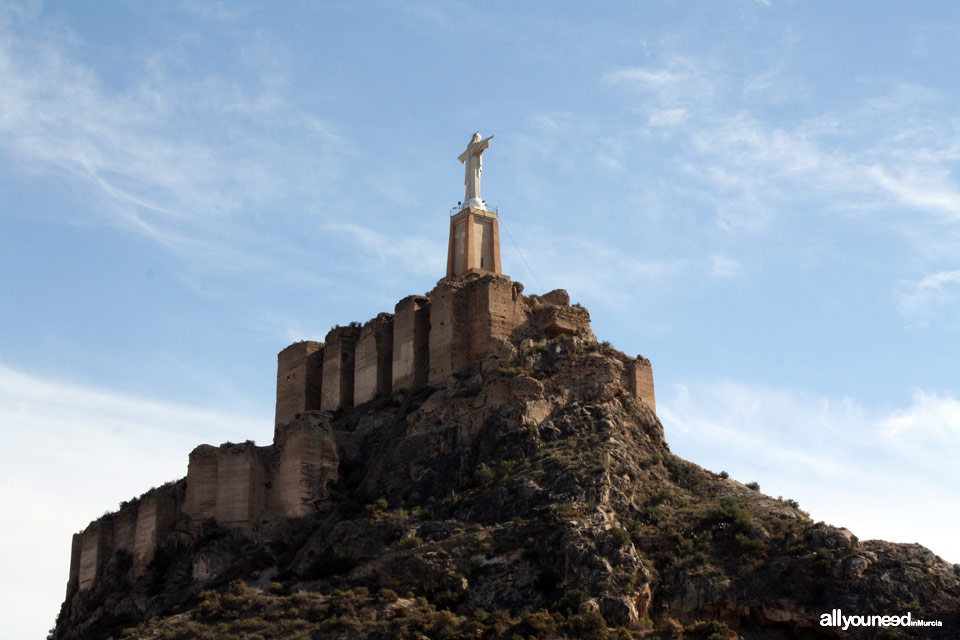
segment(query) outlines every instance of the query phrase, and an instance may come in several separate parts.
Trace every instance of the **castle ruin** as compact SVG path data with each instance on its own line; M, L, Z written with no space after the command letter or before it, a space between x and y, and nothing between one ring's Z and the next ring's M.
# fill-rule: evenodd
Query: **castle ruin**
M339 462L349 442L331 424L336 416L369 402L429 387L443 388L460 376L495 371L512 360L523 341L539 341L558 336L577 336L594 341L587 310L571 303L566 291L557 290L541 295L523 296L523 285L501 273L497 212L487 210L476 186L473 196L450 217L447 273L429 293L402 298L391 313L381 313L363 325L357 323L332 329L322 341L303 341L288 345L278 355L274 442L267 447L248 443L198 446L190 453L186 479L151 491L94 522L73 537L67 597L92 587L112 554L120 549L132 555L132 579L143 576L161 540L176 529L197 527L210 518L221 526L254 529L271 519L304 516L321 509L340 477ZM604 373L606 383L615 385L656 411L650 360L616 353L614 365Z

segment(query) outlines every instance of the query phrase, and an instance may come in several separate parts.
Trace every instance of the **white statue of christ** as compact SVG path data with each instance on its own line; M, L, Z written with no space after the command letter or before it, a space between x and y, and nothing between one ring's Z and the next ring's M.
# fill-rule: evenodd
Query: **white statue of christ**
M466 187L465 197L463 207L471 206L481 208L485 206L480 196L480 191L482 167L482 152L490 146L490 141L494 136L482 139L480 133L476 132L473 136L465 151L458 157L459 161L465 165L465 179L464 183Z

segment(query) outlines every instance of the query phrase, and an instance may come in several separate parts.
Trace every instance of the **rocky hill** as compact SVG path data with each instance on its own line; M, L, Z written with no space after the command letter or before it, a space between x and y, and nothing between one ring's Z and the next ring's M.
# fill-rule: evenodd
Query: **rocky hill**
M131 553L113 552L96 584L67 598L52 636L58 640L86 638L718 638L956 637L960 604L960 566L948 564L921 546L857 540L849 531L814 522L793 501L777 499L672 455L655 412L621 387L617 373L622 354L582 333L516 343L510 360L465 372L443 387L425 386L334 413L304 412L296 419L302 429L332 428L341 443L338 478L314 512L299 518L265 518L252 528L226 528L211 519L198 524L181 515L142 574L133 581ZM848 614L888 614L942 621L942 628L838 629L820 626L820 616L837 608ZM155 491L183 495L184 480ZM240 451L254 444L222 444L221 451Z

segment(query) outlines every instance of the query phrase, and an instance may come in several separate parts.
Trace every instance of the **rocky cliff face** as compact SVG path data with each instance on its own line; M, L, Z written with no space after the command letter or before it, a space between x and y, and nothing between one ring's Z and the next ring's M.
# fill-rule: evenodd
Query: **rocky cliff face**
M67 595L53 638L418 638L692 638L899 637L956 637L960 604L960 566L948 564L920 546L857 540L849 531L815 523L791 501L778 500L672 455L654 410L623 389L629 377L617 352L586 335L556 334L504 345L505 357L479 365L441 386L426 386L335 413L306 412L297 420L334 436L338 477L325 479L323 497L304 494L302 518L263 517L251 527L227 528L211 519L199 523L181 514L149 564L133 579L131 552L116 550L91 588ZM820 627L820 615L838 608L849 614L904 615L942 621L940 629L837 629ZM184 499L183 482L163 490Z

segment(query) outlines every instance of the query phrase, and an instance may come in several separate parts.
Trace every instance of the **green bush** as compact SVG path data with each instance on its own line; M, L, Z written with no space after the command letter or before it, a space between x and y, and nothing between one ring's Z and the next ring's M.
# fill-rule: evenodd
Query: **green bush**
M620 548L631 542L631 537L628 531L620 527L612 527L609 532L616 548Z
M749 513L738 504L735 499L727 496L719 506L715 507L708 512L705 518L705 522L708 526L712 526L724 530L729 530L733 533L746 533L752 529L752 519Z

